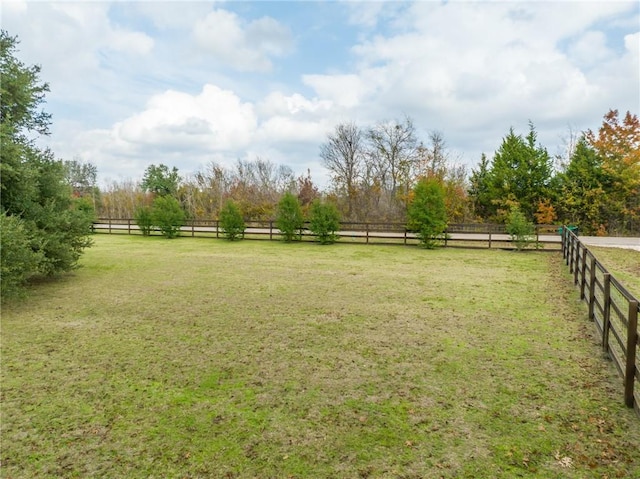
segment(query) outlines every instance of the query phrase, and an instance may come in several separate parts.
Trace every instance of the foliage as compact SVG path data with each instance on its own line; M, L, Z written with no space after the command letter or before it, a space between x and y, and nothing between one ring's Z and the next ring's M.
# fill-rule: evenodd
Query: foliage
M137 225L143 236L148 236L150 235L154 225L152 210L152 208L148 206L141 206L136 209L134 216Z
M171 170L164 164L157 165L151 164L145 171L142 181L141 186L143 190L163 196L169 195L174 196L176 195L180 181L180 178L177 167L173 167Z
M154 201L151 210L151 220L153 225L159 228L163 235L167 238L174 238L179 235L181 226L184 224L185 217L185 213L177 199L171 196L158 196Z
M474 214L479 218L486 219L490 217L492 213L492 200L489 181L490 175L490 162L484 153L483 153L477 170L472 170L470 180L470 184L468 192Z
M621 123L617 110L611 110L604 116L603 123L596 134L589 129L585 135L586 140L598 155L602 163L600 173L604 192L603 201L602 221L606 226L610 233L622 233L640 230L640 121L637 116L627 112Z
M16 266L11 266L14 288L21 282L35 275L51 275L75 268L82 251L92 243L88 235L95 215L88 205L72 201L70 185L66 182L66 171L62 162L55 159L51 151L38 148L31 136L48 135L50 116L39 109L49 85L39 82L40 67L34 66L28 67L15 58L17 39L2 31L0 35L0 159L0 210L8 230L16 234L10 240L7 234L3 234L3 248L5 239L8 245L7 256L15 255L21 270ZM26 255L27 249L31 249L33 255Z
M316 200L311 204L309 222L310 220L310 229L317 238L320 244L332 244L338 239L338 235L334 234L340 229L340 215L335 205L330 202Z
M241 210L233 200L228 200L224 205L220 213L219 222L221 228L226 238L231 241L242 238L246 227Z
M549 199L544 200L539 202L537 210L535 214L536 223L540 225L553 225L557 218L557 214L553 205Z
M552 198L551 182L552 178L552 167L551 160L545 148L537 144L537 135L531 123L530 130L526 137L517 134L511 129L494 155L491 165L487 165L486 158L481 162L479 170L472 173L470 194L477 214L486 220L497 221L504 221L509 213L510 204L517 203L527 220L533 220L540 202Z
M347 200L347 218L351 219L357 190L357 183L362 174L361 169L363 165L365 154L364 136L362 130L354 122L337 124L334 132L328 135L327 140L320 148L320 155L326 168L330 171L332 181L335 189L345 196Z
M98 191L97 184L97 166L88 162L83 162L77 159L64 162L66 182L71 186L74 196L79 197L90 197L94 199Z
M427 248L432 248L436 246L438 239L442 238L447 226L447 220L445 202L445 193L440 181L435 178L426 178L420 180L414 188L412 198L409 204L407 217L408 217L407 227L411 230L416 231L422 245Z
M41 260L38 253L33 250L30 243L31 237L24 227L23 220L15 216L7 216L3 214L0 217L0 289L0 296L4 299L24 294L23 285L33 272L37 270L38 264Z
M297 197L288 191L284 195L278 204L276 220L276 226L280 231L283 236L285 241L289 242L300 238L304 220L301 206Z
M511 207L506 224L506 230L509 235L516 246L517 250L520 251L528 247L534 242L535 227L524 215L517 205L511 206Z
M595 234L600 228L604 220L603 213L606 208L606 198L604 173L602 169L602 159L597 153L587 142L585 138L581 138L577 143L575 149L565 170L557 175L560 194L558 202L560 215L566 223L577 225L584 234Z

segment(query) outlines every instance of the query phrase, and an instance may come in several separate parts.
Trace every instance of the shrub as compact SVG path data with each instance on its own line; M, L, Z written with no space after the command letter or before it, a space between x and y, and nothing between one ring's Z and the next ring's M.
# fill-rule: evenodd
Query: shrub
M226 238L231 241L242 238L246 227L242 214L242 213L236 203L229 199L224 205L220 213L220 226Z
M520 251L528 247L530 244L534 242L535 226L527 220L525 216L516 204L511 209L507 219L506 230L509 235L516 246L517 250Z
M0 291L0 295L3 300L11 297L20 296L24 293L23 286L27 279L36 272L38 265L42 258L33 250L29 233L25 229L23 221L18 217L1 214L0 219Z
M143 206L136 209L134 216L137 225L143 236L148 236L150 235L154 225L153 224L152 209L147 206Z
M298 198L288 191L282 198L278 204L277 209L276 226L280 231L285 241L289 242L301 238L301 233L304 222L302 210Z
M151 216L152 224L160 229L163 235L167 238L173 238L178 236L185 219L185 213L177 199L170 196L158 196L154 201L151 210Z
M334 233L340 229L340 215L335 205L331 203L327 203L316 200L312 204L310 210L310 228L321 244L330 244L335 242L339 237Z
M445 194L443 189L439 181L435 179L421 179L414 188L411 201L409 205L407 213L408 219L407 228L413 231L416 231L421 244L425 247L430 249L435 247L439 239L442 238L447 226L446 215L446 208L444 200Z

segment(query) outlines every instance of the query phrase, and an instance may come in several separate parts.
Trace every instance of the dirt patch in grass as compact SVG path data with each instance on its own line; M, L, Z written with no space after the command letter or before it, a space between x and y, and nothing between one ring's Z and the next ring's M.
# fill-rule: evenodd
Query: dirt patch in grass
M622 404L622 392L613 367L604 360L558 254L452 249L430 251L394 246L287 244L263 241L231 243L204 239L173 239L100 235L83 260L83 268L55 283L37 285L28 301L7 305L2 312L2 468L4 477L365 477L444 478L551 477L588 478L640 476L640 420Z

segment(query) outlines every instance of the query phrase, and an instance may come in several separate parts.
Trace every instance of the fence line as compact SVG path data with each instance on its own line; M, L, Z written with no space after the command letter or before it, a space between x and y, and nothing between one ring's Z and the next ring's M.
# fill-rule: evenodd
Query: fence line
M343 242L399 244L409 245L419 243L417 235L406 228L404 223L365 222L342 222L340 231L335 232ZM511 238L506 232L504 225L492 224L450 224L443 239L443 245L449 247L480 248L514 248ZM219 238L224 234L217 220L188 220L181 228L181 236ZM134 219L122 219L100 218L93 225L93 232L141 234ZM549 225L537 225L531 240L536 248L543 247L549 250L560 250L561 239L557 232L557 226ZM247 227L244 234L245 238L277 240L281 239L281 234L273 221L246 221ZM309 224L305 223L302 232L302 239L310 240L315 236L309 229ZM151 233L160 234L156 229Z
M613 362L618 372L623 379L624 393L624 401L627 406L635 409L640 416L640 369L637 362L639 356L637 351L640 344L638 333L638 317L640 310L639 301L599 262L595 256L569 228L562 228L562 248L563 256L575 283L580 289L580 299L587 303L589 319L593 320L599 335L603 350Z

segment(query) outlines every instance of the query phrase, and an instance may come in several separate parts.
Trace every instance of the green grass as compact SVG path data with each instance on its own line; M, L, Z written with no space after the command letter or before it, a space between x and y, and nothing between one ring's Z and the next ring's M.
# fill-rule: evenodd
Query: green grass
M612 366L604 360L559 254L449 249L427 251L410 246L286 244L278 242L151 238L99 235L74 274L33 287L29 300L2 307L2 430L2 477L116 477L473 478L567 478L640 477L640 419L622 404L622 388Z
M624 284L627 289L637 298L640 299L640 251L620 248L602 247L598 247L590 246L589 248L600 262L611 273L620 281Z

